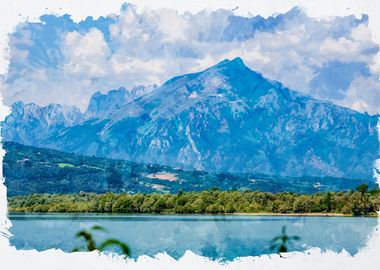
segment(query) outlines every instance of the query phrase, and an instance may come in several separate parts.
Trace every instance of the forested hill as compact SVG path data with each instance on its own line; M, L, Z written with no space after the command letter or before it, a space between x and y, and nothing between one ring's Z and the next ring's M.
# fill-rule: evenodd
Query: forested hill
M102 193L107 192L126 193L167 193L165 192L176 193L180 190L187 191L197 191L209 189L214 187L224 190L255 190L275 192L286 192L311 193L323 191L336 191L353 189L364 182L360 180L329 178L278 178L261 175L236 175L223 173L215 174L202 171L185 171L181 169L164 166L148 164L141 164L132 162L95 157L84 156L47 149L28 146L11 142L4 142L3 147L6 151L3 164L3 168L8 196L33 194L34 193L60 193L67 194L71 193L88 192Z

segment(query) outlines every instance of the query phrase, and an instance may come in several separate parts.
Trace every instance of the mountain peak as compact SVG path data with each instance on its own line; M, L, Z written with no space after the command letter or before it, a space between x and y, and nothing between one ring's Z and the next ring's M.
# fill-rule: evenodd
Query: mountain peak
M226 59L216 64L214 67L242 67L247 68L247 67L243 61L240 57L237 57L231 60L227 59ZM213 68L212 66L211 68Z
M229 61L232 63L236 63L240 64L245 65L243 61L240 57L236 57L233 59Z

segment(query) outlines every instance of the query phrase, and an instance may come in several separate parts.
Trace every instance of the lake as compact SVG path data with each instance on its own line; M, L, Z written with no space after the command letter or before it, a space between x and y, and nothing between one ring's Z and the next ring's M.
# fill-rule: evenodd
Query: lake
M10 243L20 249L36 249L40 251L53 248L59 248L65 251L70 251L75 247L84 246L84 242L74 236L80 230L89 228L95 225L99 225L107 229L108 233L98 232L94 234L96 240L101 241L108 238L115 238L126 242L131 248L133 258L143 254L152 255L162 252L166 252L175 258L181 257L187 249L200 255L212 258L223 258L229 260L242 256L252 256L270 253L270 242L273 238L281 233L282 226L286 226L287 235L298 235L302 239L289 246L290 250L303 251L312 247L318 247L324 250L340 251L344 249L353 254L363 247L371 233L375 230L378 222L378 218L356 217L317 217L295 216L249 216L227 215L133 215L75 214L11 214L9 217L12 222L11 232L15 235L10 238Z

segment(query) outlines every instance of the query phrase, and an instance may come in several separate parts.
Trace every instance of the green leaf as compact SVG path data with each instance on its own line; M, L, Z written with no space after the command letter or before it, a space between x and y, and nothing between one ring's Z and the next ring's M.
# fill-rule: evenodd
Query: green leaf
M99 246L99 250L102 251L104 251L107 247L112 246L117 246L123 253L126 257L129 257L130 255L130 249L127 244L124 243L118 240L114 239L107 239Z

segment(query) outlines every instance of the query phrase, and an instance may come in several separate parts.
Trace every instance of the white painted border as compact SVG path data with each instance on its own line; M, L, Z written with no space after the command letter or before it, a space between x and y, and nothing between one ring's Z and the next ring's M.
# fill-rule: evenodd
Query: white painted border
M142 256L135 260L125 261L118 256L107 256L96 253L65 253L60 250L50 250L42 252L32 251L19 251L9 245L8 237L11 224L7 217L6 187L3 183L2 172L2 158L5 152L0 148L0 268L5 270L20 269L103 269L214 269L335 269L370 269L380 266L380 242L379 225L368 242L366 247L353 257L347 253L321 252L318 248L302 253L298 252L290 254L288 259L281 258L277 255L241 258L229 263L220 263L188 252L177 261L166 254L159 254L155 257ZM232 9L239 6L235 13L245 15L250 14L268 16L274 13L284 12L297 5L303 7L309 15L318 18L323 18L337 15L342 16L351 14L358 15L365 13L369 15L369 25L373 32L374 39L380 44L380 1L376 0L334 0L306 1L296 0L287 1L279 0L242 0L238 1L220 0L210 0L206 1L196 0L189 1L175 0L162 0L158 1L140 0L130 0L127 2L136 3L139 10L144 9L169 8L176 9L180 12L189 11L194 13L206 8L214 9L219 8ZM7 74L8 60L7 46L8 42L7 34L11 32L16 24L25 20L38 21L38 17L46 13L51 13L59 15L69 13L76 22L91 15L95 18L113 13L118 13L123 0L60 0L33 0L0 0L0 74ZM3 105L0 97L0 122L4 119L8 112L8 108ZM376 160L377 168L380 169L380 160ZM379 183L380 175L376 175ZM380 62L380 56L376 59ZM378 128L380 134L380 122Z

